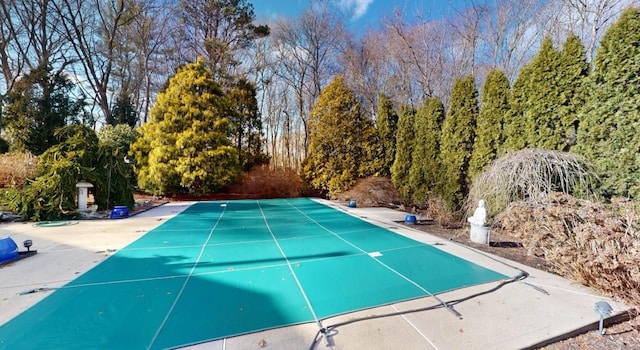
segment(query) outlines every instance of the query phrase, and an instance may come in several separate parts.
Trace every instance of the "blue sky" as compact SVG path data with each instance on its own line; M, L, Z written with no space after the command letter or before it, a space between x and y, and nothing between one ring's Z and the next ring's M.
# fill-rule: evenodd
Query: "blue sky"
M337 5L350 10L349 12L354 13L348 24L350 29L357 32L370 26L377 27L380 19L384 16L392 17L396 9L401 9L408 17L415 17L415 14L419 12L431 19L447 17L453 12L455 8L459 8L463 6L465 0L331 0ZM254 5L255 13L259 24L261 19L281 16L294 17L302 12L309 5L309 0L247 0Z

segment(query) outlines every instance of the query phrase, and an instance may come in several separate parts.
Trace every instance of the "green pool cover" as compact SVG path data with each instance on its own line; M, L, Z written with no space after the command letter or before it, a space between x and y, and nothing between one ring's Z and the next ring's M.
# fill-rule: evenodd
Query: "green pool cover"
M0 327L0 349L162 349L179 347L267 329L321 320L330 316L426 296L468 286L499 280L507 277L429 246L402 236L311 200L299 199L249 200L197 203L150 232Z

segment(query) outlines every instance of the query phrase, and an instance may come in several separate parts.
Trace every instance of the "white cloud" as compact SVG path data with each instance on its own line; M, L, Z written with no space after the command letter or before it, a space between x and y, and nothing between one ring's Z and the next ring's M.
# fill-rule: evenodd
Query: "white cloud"
M352 20L356 20L366 14L368 7L374 0L339 0L338 5L344 10L353 12Z

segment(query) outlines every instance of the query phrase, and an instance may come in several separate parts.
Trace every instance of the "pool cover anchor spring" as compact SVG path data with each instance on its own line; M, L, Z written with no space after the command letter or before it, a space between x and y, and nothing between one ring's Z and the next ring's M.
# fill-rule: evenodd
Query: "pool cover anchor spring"
M447 310L454 314L458 319L463 319L463 316L458 311L453 308L453 306L447 304L446 302L442 301Z

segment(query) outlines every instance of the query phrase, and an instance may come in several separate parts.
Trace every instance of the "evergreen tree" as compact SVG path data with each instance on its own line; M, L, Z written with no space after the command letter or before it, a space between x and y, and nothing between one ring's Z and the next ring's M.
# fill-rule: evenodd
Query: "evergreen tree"
M232 111L231 116L231 137L238 153L239 162L244 170L249 170L256 165L265 164L269 162L269 158L263 151L263 144L262 123L256 97L256 88L252 83L242 77L234 85L227 94Z
M563 130L558 113L560 106L561 91L559 89L558 82L561 77L559 69L560 53L553 46L552 40L548 37L543 40L540 50L530 63L531 72L527 94L527 100L525 113L526 121L530 123L526 129L528 136L528 147L557 150L562 148L563 140L562 134Z
M588 72L588 67L583 47L580 41L575 35L570 35L564 45L561 53L554 48L550 38L545 38L538 53L526 67L522 70L513 86L510 102L511 106L505 122L505 150L518 150L526 147L568 151L575 139L575 131L578 125L576 117L576 111L582 103L582 95L581 91L582 81Z
M135 157L139 187L155 194L188 193L199 195L214 192L232 183L241 173L237 152L229 140L229 121L226 117L229 111L224 94L205 66L201 58L197 62L181 67L170 80L165 91L159 94L155 105L151 112L151 120L140 128L141 136L132 146L132 152Z
M75 121L80 114L83 107L83 101L71 99L70 92L75 86L63 73L51 74L50 67L40 66L19 80L6 98L6 105L3 110L3 126L12 150L27 151L39 155L58 142L54 134L57 129Z
M415 115L416 111L412 108L407 106L402 106L400 109L398 124L398 130L396 140L395 155L394 162L391 168L391 178L393 186L397 189L405 202L411 202L412 189L409 182L409 172L412 161L412 153L415 145L414 138L414 129Z
M576 141L579 124L578 115L580 109L584 106L585 100L585 80L589 74L589 67L584 46L580 40L576 35L571 34L564 43L560 56L560 60L558 68L558 89L560 92L557 113L559 120L562 140L557 150L569 151Z
M531 123L527 120L528 98L530 81L532 73L532 69L529 65L525 65L521 70L509 93L509 107L503 122L503 134L504 142L498 148L498 157L505 155L507 152L520 150L526 148L528 144Z
M136 130L126 124L119 124L115 126L107 125L101 128L97 133L98 139L98 149L95 160L97 164L95 168L100 171L100 175L94 179L95 189L95 201L100 209L107 209L111 208L115 205L125 205L133 208L134 202L133 194L134 192L135 177L132 166L127 156L131 145L133 144L139 135Z
M125 92L121 92L117 97L114 105L111 111L111 114L106 117L106 124L115 126L119 124L125 124L131 127L135 127L138 121L138 115L129 95Z
M469 164L475 136L475 129L478 116L478 93L472 76L456 79L453 86L449 110L443 124L440 148L440 161L441 167L439 193L447 205L454 210L460 209L467 194L469 186L468 177Z
M215 77L219 79L227 79L234 68L240 64L238 54L249 48L256 39L268 36L271 32L267 25L258 25L254 24L255 16L253 5L248 0L180 0L176 8L180 19L180 33L185 48L193 53L200 55L205 55L205 59Z
M342 76L336 76L332 82L323 89L311 112L310 124L311 130L310 137L309 154L304 164L303 175L311 184L314 188L329 192L331 194L346 190L354 183L356 179L367 174L362 171L368 161L367 157L367 150L371 145L371 137L375 133L373 125L360 111L359 106L352 91L346 87Z
M376 127L377 137L379 141L380 149L381 168L379 172L381 176L390 176L393 163L395 157L396 137L398 126L398 116L394 109L392 103L385 94L381 94L378 106L378 112L376 122Z
M442 103L439 99L435 98L428 98L423 105L418 110L415 116L414 141L414 146L411 163L409 170L409 183L412 190L411 198L413 203L420 204L424 203L429 197L436 185L438 178L438 173L440 168L438 156L439 156L441 127L445 117L444 108Z
M75 214L76 208L75 200L76 184L82 180L93 182L104 175L99 171L104 169L96 167L95 161L98 145L98 140L94 131L86 126L78 125L70 125L58 129L54 136L58 142L42 154L38 163L37 177L26 185L22 190L14 189L9 190L3 197L3 205L19 215L23 218L36 221L49 220L57 220L70 217Z
M4 138L0 137L0 154L1 154L9 152L10 146L9 144Z
M630 8L623 12L619 20L606 31L593 62L594 68L587 80L588 96L584 107L579 115L580 127L575 151L583 155L592 162L601 175L603 193L610 196L640 197L640 135L637 127L640 123L640 105L638 101L638 94L640 78L640 9Z
M473 146L473 149L469 165L469 176L470 180L483 171L497 156L504 139L503 134L503 123L505 116L509 110L509 82L505 73L498 69L494 69L489 72L483 88L481 106L477 122L476 135Z

